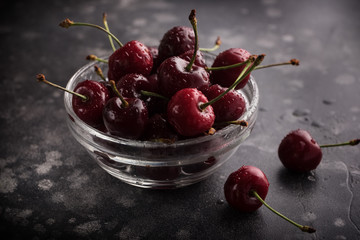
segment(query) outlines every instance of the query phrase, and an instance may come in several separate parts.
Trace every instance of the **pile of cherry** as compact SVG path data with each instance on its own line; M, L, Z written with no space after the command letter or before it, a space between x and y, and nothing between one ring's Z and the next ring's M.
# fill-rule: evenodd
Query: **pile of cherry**
M135 140L158 141L170 144L175 141L213 133L229 124L237 124L246 127L248 123L239 120L246 110L246 101L238 89L245 87L253 70L280 65L299 65L298 60L294 59L284 63L260 66L265 55L252 55L244 49L230 48L217 55L211 67L207 66L202 52L216 50L219 46L221 40L217 39L215 47L209 49L199 48L195 10L191 10L189 17L192 28L181 26L174 27L165 33L158 47L149 47L136 40L123 44L109 31L105 13L103 19L105 28L92 24L74 22L67 19L59 25L66 28L73 26L85 26L94 27L106 33L114 51L107 61L90 54L87 59L108 63L107 79L99 67L95 66L95 71L103 81L85 80L79 83L72 92L46 80L43 74L36 75L38 80L74 94L72 101L73 110L82 121L91 126L112 135ZM244 166L229 175L224 187L224 191L227 202L236 209L245 212L254 211L264 204L269 209L305 232L315 232L314 228L298 224L271 208L264 200L268 191L269 183L264 172L253 166ZM288 134L282 141L278 150L279 158L285 167L294 172L307 172L315 169L320 163L322 156L321 148L348 145L358 145L360 138L345 143L319 146L307 131L299 129ZM117 50L114 45L114 40L120 46Z

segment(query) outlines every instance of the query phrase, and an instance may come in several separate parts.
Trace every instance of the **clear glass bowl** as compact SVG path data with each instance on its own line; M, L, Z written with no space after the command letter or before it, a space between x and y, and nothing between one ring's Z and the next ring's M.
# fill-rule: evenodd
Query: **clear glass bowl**
M253 77L251 77L247 85L239 91L243 94L247 104L247 110L241 118L248 122L248 126L244 127L235 125L230 125L218 131L213 135L203 136L185 140L181 140L171 144L167 143L144 141L138 141L126 139L110 135L91 127L80 120L74 112L72 106L72 95L65 92L64 99L66 110L69 116L67 123L71 133L80 144L87 150L90 155L105 171L126 183L139 187L146 188L177 188L186 186L203 180L212 174L224 163L231 158L242 142L248 138L254 126L257 116L258 111L259 93L257 85ZM94 70L94 65L98 66L106 73L108 64L93 62L82 67L72 76L67 85L67 88L73 90L78 83L87 79L100 80Z

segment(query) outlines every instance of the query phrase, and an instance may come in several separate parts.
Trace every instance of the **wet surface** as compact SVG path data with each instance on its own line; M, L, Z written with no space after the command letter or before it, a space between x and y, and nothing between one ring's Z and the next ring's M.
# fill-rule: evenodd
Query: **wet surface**
M274 0L252 1L227 1L225 5L211 1L182 1L180 5L172 1L152 1L122 0L115 3L111 1L30 1L1 1L0 39L2 56L0 67L0 132L0 233L9 235L8 239L60 239L72 238L85 239L344 239L360 239L360 147L344 147L323 150L323 160L317 169L307 174L293 174L284 169L277 157L277 147L281 140L290 130L301 128L308 130L319 144L347 141L360 136L360 83L359 54L360 23L357 10L360 6L359 1L286 1ZM200 47L210 47L218 35L223 43L219 51L232 47L242 47L255 54L266 53L265 64L299 58L300 67L288 66L254 71L260 91L260 109L257 123L252 134L233 157L214 174L203 182L181 189L168 191L139 189L121 182L101 169L71 136L65 122L67 118L63 103L63 93L36 82L35 75L41 71L50 80L62 85L86 62L85 57L90 54L105 56L112 52L105 35L90 28L71 28L66 30L58 27L59 22L68 17L73 20L101 24L102 12L107 12L109 27L124 42L136 39L148 45L157 45L164 32L176 25L189 25L187 17L193 7L197 10L199 29ZM222 188L228 175L245 164L260 167L268 177L270 184L267 200L269 204L294 220L315 227L317 232L311 235L301 232L263 207L251 214L241 214L230 208L225 200Z

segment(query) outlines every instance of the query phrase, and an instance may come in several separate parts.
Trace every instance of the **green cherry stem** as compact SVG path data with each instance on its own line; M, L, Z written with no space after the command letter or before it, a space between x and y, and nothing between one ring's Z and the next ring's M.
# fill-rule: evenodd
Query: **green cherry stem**
M257 70L271 67L277 66L290 65L299 66L300 63L299 60L295 59L291 59L290 61L280 63L276 63L267 65L258 66L253 70Z
M103 13L103 23L105 27L106 30L110 32L107 21L107 14L105 13ZM116 49L114 45L112 37L109 35L108 36L110 42L111 48L112 46L113 51L116 51Z
M250 56L248 60L244 62L246 62L246 66L232 85L222 93L213 99L207 102L200 105L199 107L202 111L203 110L210 105L217 101L225 95L231 90L235 88L247 75L251 73L252 70L262 62L265 56L266 55L262 54L260 55L255 57L254 55Z
M220 47L221 43L222 43L220 37L218 36L215 42L215 45L211 48L199 48L200 51L205 52L212 52L216 50Z
M143 90L141 90L140 93L145 96L151 97L155 97L160 98L164 100L169 101L169 98L166 97L157 93Z
M349 142L340 143L336 144L332 144L320 145L320 148L326 148L333 147L346 146L348 145L353 146L358 145L360 143L360 139L352 139L354 140L350 140Z
M45 77L44 74L37 74L36 77L39 82L42 82L54 87L62 90L69 93L79 97L84 101L87 101L88 99L88 97L86 96L75 92L67 89L61 86L48 81Z
M255 190L251 190L250 193L254 196L264 205L270 210L279 216L292 224L297 227L304 232L312 233L316 232L316 229L312 228L312 227L299 224L285 216L274 209L263 200L258 194Z
M118 97L119 97L122 103L121 105L122 107L126 108L130 105L129 104L120 93L117 88L116 85L115 81L113 80L111 80L109 81L114 92L117 96Z
M206 70L209 71L224 70L233 68L241 66L246 64L247 62L245 61L243 62L242 62L230 65L215 67L205 67Z
M68 28L72 26L86 26L96 28L106 33L110 36L117 42L120 47L124 46L123 45L112 33L100 26L95 24L79 22L74 22L71 20L67 18L58 25L64 28Z
M192 68L193 63L194 64L198 49L199 49L198 42L198 37L197 24L196 13L195 9L193 9L190 14L189 17L189 19L193 28L195 36L195 42L194 53L189 63L185 68L187 72L190 72Z

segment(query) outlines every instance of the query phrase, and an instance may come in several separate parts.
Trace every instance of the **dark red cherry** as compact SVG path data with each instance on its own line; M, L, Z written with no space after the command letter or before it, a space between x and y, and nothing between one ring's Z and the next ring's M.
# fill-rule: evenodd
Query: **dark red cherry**
M196 65L204 68L207 67L204 57L201 51L198 50L196 54L195 60L194 63ZM193 56L194 52L194 50L193 49L185 52L178 56L181 58L190 62Z
M193 28L194 38L192 49L192 54L189 60L185 60L179 57L175 56L168 58L164 61L163 61L158 70L159 88L161 93L167 97L170 97L177 92L182 89L187 88L194 88L201 89L209 85L210 81L209 77L209 73L202 67L198 66L194 64L198 52L198 42L197 27L196 12L194 8L190 13L189 18ZM160 49L159 54L160 56Z
M74 87L74 92L78 93L87 97L88 99L84 101L83 99L73 95L72 102L73 110L81 120L93 127L99 127L103 125L102 116L102 112L104 107L106 103L110 97L108 89L104 85L99 82L90 80L86 80L81 82Z
M217 55L211 67L218 67L232 65L238 63L245 62L252 55L248 51L238 48L231 48L224 51ZM230 87L238 77L245 67L244 65L238 67L221 70L212 71L210 77L212 84L218 84L224 87ZM244 87L250 78L250 74L244 78L236 87L236 89L240 89Z
M179 57L170 57L163 62L160 66L158 70L158 76L160 93L165 96L170 97L180 90L186 88L195 88L200 89L209 85L210 81L209 77L209 73L202 67L196 65L192 65L192 69L188 72L185 68L189 65L189 61L184 60Z
M103 125L102 114L103 109L106 103L110 97L109 92L106 86L99 82L91 80L86 80L81 82L76 85L73 91L65 88L53 83L48 81L43 74L37 74L37 80L45 83L54 87L68 92L73 95L72 102L72 106L75 113L79 118L87 124L95 128L102 129Z
M259 168L252 166L242 166L241 168L234 172L230 174L225 183L224 187L224 191L225 197L230 206L240 211L245 212L253 212L263 205L256 197L252 195L251 191L255 191L259 194L262 199L266 198L268 192L269 184L268 180L266 176Z
M239 119L245 111L246 107L245 99L240 93L235 90L231 90L227 93L217 101L210 105L214 108L213 109L216 117L215 122L222 122L233 121ZM218 96L228 89L217 84L211 86L206 90L204 94L208 99L210 101Z
M193 29L189 27L183 26L175 26L166 32L160 42L158 49L158 58L160 62L161 62L170 57L174 56L178 56L183 53L194 48L195 39L195 35Z
M184 136L196 136L202 134L207 131L211 128L213 124L215 119L215 115L211 106L207 106L205 109L201 109L200 106L202 104L208 102L208 100L203 93L198 90L194 88L186 88L177 92L171 99L168 104L167 113L168 120L171 125L175 128L178 133Z
M153 58L150 51L145 45L138 41L134 40L127 43L123 46L118 49L109 57L108 64L109 65L108 76L109 80L113 80L117 81L123 76L130 73L136 73L141 74L147 77L151 72L153 65Z
M268 180L266 176L259 168L252 166L242 166L241 168L234 172L230 174L224 185L224 191L225 197L230 206L242 212L252 212L256 210L263 205L264 205L270 210L282 218L295 226L304 232L313 233L317 230L309 226L299 224L290 219L284 215L280 213L264 201L266 197L268 192L269 184Z
M150 82L148 78L142 75L142 74L131 73L125 75L119 79L119 80L116 84L116 86L120 93L123 97L132 98L137 97L135 98L139 98L142 96L141 91L143 90L153 92L157 91L158 87L156 82Z
M139 139L143 132L146 126L148 119L148 112L146 106L144 102L138 98L124 98L128 105L129 106L124 105L122 101L119 97L114 97L109 100L105 106L103 111L103 115L104 123L106 127L110 134L130 139Z
M307 131L300 129L296 129L298 130L291 131L281 142L278 149L278 156L282 163L287 169L298 172L306 172L315 169L319 164L322 158L322 152L320 147L318 144Z

